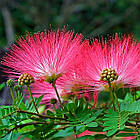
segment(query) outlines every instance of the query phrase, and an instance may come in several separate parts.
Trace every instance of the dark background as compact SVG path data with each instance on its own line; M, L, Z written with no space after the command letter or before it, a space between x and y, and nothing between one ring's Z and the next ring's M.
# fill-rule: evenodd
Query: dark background
M97 37L100 35L114 34L115 32L120 33L129 33L134 35L134 37L140 40L140 0L0 0L0 47L2 48L9 45L11 42L15 41L16 37L20 35L25 35L26 31L33 32L47 30L51 27L53 29L60 27L60 28L66 25L70 29L74 29L75 32L82 33L86 38Z
M61 28L65 26L69 29L74 29L75 32L81 33L86 37L84 38L89 38L103 36L105 37L109 35L113 35L114 33L131 34L138 40L140 40L140 0L0 0L0 61L6 49L4 48L10 47L10 44L14 43L18 36L25 35L27 31L33 33L38 31L42 31L47 30L51 28L54 29ZM3 82L7 80L1 76L4 74L2 72L2 68L0 68L0 104L11 104L10 95L6 93L8 92L6 87L3 89L2 81ZM3 95L2 93L3 90Z

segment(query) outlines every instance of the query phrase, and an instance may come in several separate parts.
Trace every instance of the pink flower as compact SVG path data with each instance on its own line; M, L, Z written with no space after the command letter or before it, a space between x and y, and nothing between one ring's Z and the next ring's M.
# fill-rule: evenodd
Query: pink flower
M108 41L104 41L102 42L95 39L92 43L91 41L91 45L86 46L87 48L87 53L84 55L87 55L86 59L86 63L87 63L86 69L78 73L82 73L88 80L90 85L92 85L96 88L93 89L99 91L107 88L108 84L108 80L114 87L136 87L140 85L140 74L139 76L140 68L140 44L136 42L129 36L121 36L121 38L116 34L114 39L112 39Z
M83 78L81 73L81 76L79 72L78 74L77 71L81 71L81 69L85 68L86 64L85 57L85 50L84 52L85 48L84 46L86 42L85 40L81 45L81 48L79 50L79 54L75 57L72 68L66 73L61 77L58 79L62 81L58 83L61 85L61 86L63 90L62 96L64 100L65 97L66 99L72 96L75 96L79 98L83 96L84 96L89 100L91 100L89 93L89 92L92 87L86 83L88 83L88 80L87 82L84 76Z
M9 67L5 71L11 75L9 76L16 78L20 75L24 73L30 74L30 75L34 77L36 83L32 85L32 91L36 97L40 96L40 94L44 94L44 97L42 102L49 102L50 99L55 98L56 98L56 94L53 88L50 84L43 81L45 80L49 83L50 78L58 78L69 71L73 65L74 60L78 53L79 53L80 47L82 40L82 35L80 35L76 34L74 37L74 31L68 31L67 33L65 29L61 30L58 29L56 32L52 30L48 32L36 33L33 35L29 35L29 32L25 38L21 37L17 42L17 43L12 46L12 48L4 59L2 63L4 65ZM60 91L59 87L57 91ZM58 87L57 83L56 86Z
M21 73L27 73L31 75L36 79L34 80L42 80L46 79L46 77L50 76L53 74L58 75L62 75L62 74L67 72L72 65L74 58L78 53L80 46L82 35L77 35L77 33L74 37L74 31L68 31L67 33L65 29L61 30L57 30L57 32L53 31L38 33L33 34L35 35L29 35L29 32L25 38L21 37L17 42L17 43L13 45L11 50L9 54L5 57L3 62L2 63L10 68L11 69L6 69L6 72L10 74L14 77L21 75ZM13 71L10 70L12 69Z

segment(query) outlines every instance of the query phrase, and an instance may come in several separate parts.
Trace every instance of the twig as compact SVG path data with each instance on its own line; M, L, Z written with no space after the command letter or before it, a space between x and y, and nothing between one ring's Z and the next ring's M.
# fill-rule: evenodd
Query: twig
M58 117L54 117L46 115L43 115L35 113L22 110L17 110L17 112L21 113L25 113L35 115L40 117L43 118L56 119L63 120L67 121L67 119Z
M31 122L27 123L18 125L15 125L15 127L11 129L7 129L7 128L3 130L7 131L7 134L1 137L2 138L6 136L8 134L16 129L20 128L20 129L26 126L32 125L36 125L43 124L49 125L51 123L41 122ZM62 122L55 122L54 125L67 125L70 123ZM65 126L67 127L61 127L56 130L58 130L63 129L68 127L70 126Z

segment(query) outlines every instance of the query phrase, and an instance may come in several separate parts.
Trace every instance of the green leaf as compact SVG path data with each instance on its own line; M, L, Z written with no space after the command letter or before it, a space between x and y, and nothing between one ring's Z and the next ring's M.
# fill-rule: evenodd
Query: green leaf
M133 101L133 96L128 92L125 97L124 101L125 103L130 102L132 103Z
M67 105L67 109L72 112L76 111L75 110L75 104L71 103L68 103Z
M102 134L97 134L93 136L97 139L103 139L107 137L106 135Z
M97 140L93 137L95 136L88 135L78 138L78 140Z
M130 132L136 132L132 129L130 128L126 128L121 131Z
M88 127L97 127L99 125L95 122L92 122L86 125Z
M49 110L47 110L47 114L51 116L54 116L54 113Z
M124 129L125 125L125 123L128 119L128 115L129 117L130 113L125 111L117 112L113 111L115 110L109 110L108 109L107 114L103 115L106 117L102 120L104 120L104 124L102 124L106 127L102 130L105 131L109 130L107 134L109 136L113 135L115 133L120 130Z
M44 95L40 95L42 96L38 97L36 102L35 102L37 106L39 103L40 103Z
M140 91L136 91L136 99L140 99Z
M84 123L86 124L96 119L102 112L102 110L99 110L93 114L92 117L91 116L88 120L87 118L86 121Z
M116 129L113 129L107 132L107 135L108 137L113 135L114 134L118 131L117 127Z
M3 84L0 84L0 91L5 87L5 83L1 83Z
M116 135L116 137L125 137L136 136L138 134L134 133L118 133L120 134Z
M29 126L26 126L20 129L18 129L18 132L25 133L26 132L30 132L34 130L36 128L32 125L27 125Z
M57 133L53 136L54 138L59 137L65 137L70 136L74 134L74 130L73 132L74 128L75 127L69 127L64 130L62 130Z
M121 103L121 111L127 111L133 113L140 113L140 100L134 102L133 103L129 102L125 103Z
M86 129L87 128L83 125L81 125L79 129L76 129L76 134L79 134L85 131Z
M86 127L86 131L87 130L95 132L103 132L103 128L101 127Z
M39 113L41 114L45 111L46 105L41 105L38 109Z
M3 138L0 139L1 140L15 140L22 134L12 132L11 133L7 135Z
M18 107L22 110L26 110L25 111L27 110L25 105L22 101Z

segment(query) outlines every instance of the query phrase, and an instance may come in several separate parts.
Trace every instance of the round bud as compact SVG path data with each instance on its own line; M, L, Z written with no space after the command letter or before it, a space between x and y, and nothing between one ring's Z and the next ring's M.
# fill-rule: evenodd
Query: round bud
M103 81L107 81L107 78L103 78Z
M110 77L110 75L107 75L107 79L111 78Z
M12 79L9 79L9 81L8 79L6 83L8 87L13 87L15 83Z
M101 76L105 77L108 75L106 74L104 74Z

